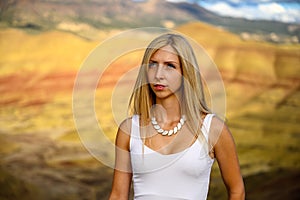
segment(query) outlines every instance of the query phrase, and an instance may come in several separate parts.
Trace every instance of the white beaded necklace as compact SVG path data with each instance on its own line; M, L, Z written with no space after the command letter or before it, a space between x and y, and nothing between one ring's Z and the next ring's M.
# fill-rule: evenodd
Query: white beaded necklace
M170 130L166 130L162 129L156 120L156 118L154 117L151 118L151 122L155 130L160 134L164 136L170 136L177 133L182 127L184 124L186 120L185 116L183 115L182 115L180 120L176 126L174 128Z

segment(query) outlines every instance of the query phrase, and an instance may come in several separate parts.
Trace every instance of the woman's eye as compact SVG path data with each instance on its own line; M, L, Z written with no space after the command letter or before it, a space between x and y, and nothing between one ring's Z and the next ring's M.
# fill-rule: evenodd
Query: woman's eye
M152 63L149 63L148 67L149 65L149 69L150 68L154 67L158 64L154 62L150 62Z
M167 64L168 67L170 68L174 68L175 69L176 68L175 65L171 64Z

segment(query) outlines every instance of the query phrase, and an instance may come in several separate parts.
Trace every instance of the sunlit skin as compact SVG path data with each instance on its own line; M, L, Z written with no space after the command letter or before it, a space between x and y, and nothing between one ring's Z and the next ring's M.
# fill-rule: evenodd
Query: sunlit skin
M160 103L163 99L170 98L178 98L174 96L178 91L181 86L182 82L182 70L180 65L180 61L177 54L172 47L168 45L158 50L151 56L150 61L148 67L148 80L150 84L151 90L155 93L156 97L156 103Z

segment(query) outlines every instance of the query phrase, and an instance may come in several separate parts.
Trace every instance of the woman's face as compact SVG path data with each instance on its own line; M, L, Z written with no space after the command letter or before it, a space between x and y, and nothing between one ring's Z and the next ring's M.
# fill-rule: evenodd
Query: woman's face
M151 88L155 94L157 98L162 98L160 99L167 98L172 96L178 92L181 86L182 82L182 71L179 58L175 50L169 45L167 45L156 51L150 58L148 69L148 79Z

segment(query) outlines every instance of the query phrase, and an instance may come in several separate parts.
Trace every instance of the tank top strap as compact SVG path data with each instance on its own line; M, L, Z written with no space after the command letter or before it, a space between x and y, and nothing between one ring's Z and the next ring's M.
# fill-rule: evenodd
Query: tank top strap
M139 115L133 115L132 117L131 132L131 136L137 139L140 139L139 124Z
M201 129L201 130L207 141L208 141L210 128L212 120L212 118L216 115L214 114L207 114L204 119L203 122Z
M130 151L132 151L136 153L140 153L143 152L143 143L140 135L139 120L139 115L133 115L132 118L131 128L130 141Z

